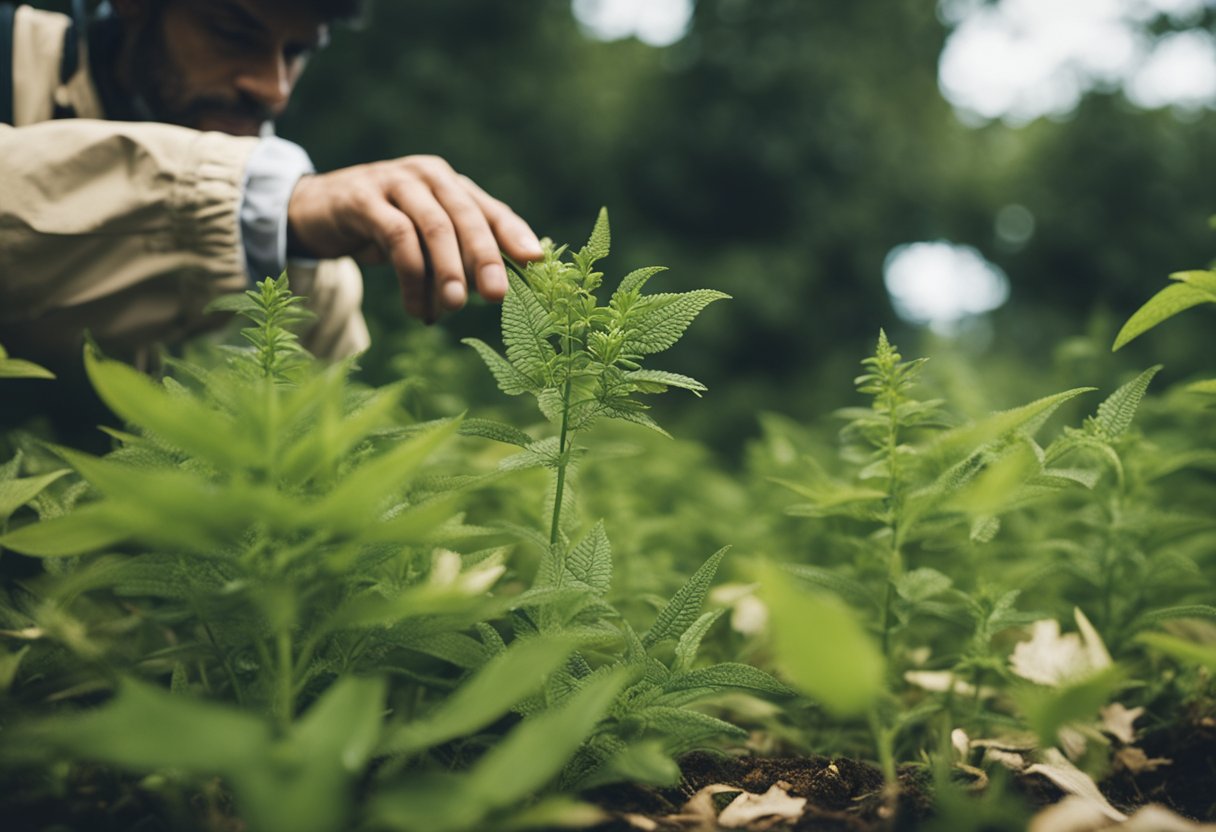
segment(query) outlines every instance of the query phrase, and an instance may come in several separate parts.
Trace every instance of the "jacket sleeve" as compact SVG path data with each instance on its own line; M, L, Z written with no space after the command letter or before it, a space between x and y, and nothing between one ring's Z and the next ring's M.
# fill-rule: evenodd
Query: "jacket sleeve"
M21 325L62 314L90 326L88 309L104 310L109 319L96 325L120 340L127 330L141 332L140 340L163 330L186 329L213 296L245 288L247 277L239 223L242 180L247 160L259 140L159 124L73 119L16 127L0 126L0 323ZM156 299L141 309L143 296Z

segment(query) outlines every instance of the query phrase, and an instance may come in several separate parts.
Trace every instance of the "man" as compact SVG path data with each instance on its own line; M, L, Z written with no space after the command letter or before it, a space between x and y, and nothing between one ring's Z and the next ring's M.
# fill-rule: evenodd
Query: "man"
M523 261L541 255L536 235L513 211L436 157L410 156L316 174L302 149L272 135L271 122L282 113L311 53L325 43L332 22L358 14L361 0L111 0L86 27L80 0L75 20L26 6L0 9L0 81L5 73L5 22L11 26L12 101L0 85L0 207L0 341L12 354L62 368L78 364L83 331L90 330L106 350L141 365L158 344L176 342L215 324L202 310L211 299L287 268L294 291L307 295L319 319L303 343L321 357L342 358L369 346L361 311L362 279L353 259L392 264L407 312L427 321L464 305L470 289L495 302L508 290L500 249Z

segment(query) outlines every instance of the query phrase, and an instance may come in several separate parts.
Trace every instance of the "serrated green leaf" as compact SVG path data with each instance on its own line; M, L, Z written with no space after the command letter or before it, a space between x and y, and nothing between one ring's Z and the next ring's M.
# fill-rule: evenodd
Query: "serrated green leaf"
M910 603L915 604L927 600L948 590L952 585L952 580L947 576L936 570L929 568L919 568L903 573L895 582L895 587L898 594Z
M727 610L723 608L706 612L694 621L680 636L675 650L672 671L677 674L691 669L705 634Z
M1176 283L1168 286L1157 293L1129 318L1117 335L1111 351L1116 351L1140 335L1181 312L1203 303L1216 302L1216 297L1203 289L1184 283Z
M1120 387L1098 407L1093 424L1108 441L1116 439L1128 429L1152 379L1162 369L1162 365L1157 365L1140 373L1136 378Z
M924 446L923 453L940 456L970 455L976 448L1017 431L1026 429L1029 424L1041 425L1045 418L1071 399L1096 389L1092 387L1082 387L1043 397L1020 407L998 412L976 422L953 429L936 437Z
M743 739L747 737L746 731L726 721L695 711L684 708L660 705L654 705L629 713L624 720L637 726L640 730L659 737L668 753L678 754L704 745L711 739L726 738Z
M1183 618L1199 618L1216 619L1216 606L1201 604L1192 604L1161 608L1144 613L1137 617L1129 627L1133 631L1143 629L1165 621Z
M671 692L702 688L714 690L729 688L743 689L772 695L785 696L793 694L793 690L764 671L745 664L728 662L673 675L663 686L665 691Z
M465 418L462 423L458 432L461 435L478 437L526 448L535 441L532 437L512 425L487 419L475 418Z
M621 349L626 353L645 355L654 354L667 349L677 342L695 318L710 304L716 301L730 298L727 294L713 290L704 289L681 293L667 293L648 296L644 299L646 305L631 321L631 327Z
M547 676L563 664L574 648L573 642L549 638L517 642L492 659L428 715L395 728L387 734L377 750L381 754L409 754L472 733L494 722L527 696L541 688Z
M548 338L558 333L553 317L544 307L531 288L520 278L513 274L508 274L510 288L502 304L501 324L507 359L516 370L539 386L543 385L546 375L546 368L557 353Z
M609 255L611 238L607 207L602 207L599 212L590 237L580 253L587 258L590 264Z
M643 288L650 278L657 274L667 270L667 266L652 266L634 270L623 278L612 298L612 304L615 306L623 296L631 292L639 291Z
M721 562L730 547L728 546L719 550L702 565L687 583L677 591L659 613L653 625L642 638L643 645L648 648L665 639L678 637L697 620Z
M539 392L540 384L527 376L500 355L493 348L476 338L464 338L461 342L474 348L493 375L500 389L504 394L512 396Z
M676 387L690 391L699 396L708 389L702 383L690 377L666 371L643 369L624 373L624 378L631 383L641 385L657 385L660 389L654 392L660 392L667 387ZM650 392L644 388L641 392Z
M591 530L569 553L565 560L566 585L569 586L571 580L588 588L598 596L603 596L609 589L613 572L611 548L602 519Z

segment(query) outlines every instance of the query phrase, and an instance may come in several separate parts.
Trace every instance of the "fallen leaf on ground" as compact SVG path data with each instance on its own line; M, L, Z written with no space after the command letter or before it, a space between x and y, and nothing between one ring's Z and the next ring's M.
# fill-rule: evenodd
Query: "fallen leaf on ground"
M1134 742L1135 734L1133 724L1146 710L1142 707L1128 709L1120 703L1116 702L1099 709L1102 721L1101 728L1121 742L1129 745Z
M1198 823L1185 819L1159 804L1151 804L1140 809L1132 816L1123 820L1111 820L1101 809L1085 798L1077 796L1069 796L1040 812L1031 821L1028 832L1216 832L1216 825Z
M1140 747L1130 746L1116 750L1114 757L1115 765L1133 774L1138 774L1144 772L1150 772L1164 766L1171 765L1173 761L1167 758L1149 758Z
M779 780L762 795L745 792L738 795L718 816L717 821L720 826L728 828L741 828L761 818L796 819L801 817L807 802L806 798L792 797L788 794L789 784Z
M1043 751L1044 762L1031 765L1024 770L1026 774L1040 774L1048 779L1065 792L1087 801L1109 819L1121 821L1126 819L1126 815L1114 808L1102 794L1093 779L1074 765L1058 750L1053 748Z

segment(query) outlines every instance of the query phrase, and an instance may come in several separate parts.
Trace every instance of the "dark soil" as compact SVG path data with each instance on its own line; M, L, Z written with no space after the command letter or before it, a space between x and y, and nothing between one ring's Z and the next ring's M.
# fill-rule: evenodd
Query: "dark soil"
M872 765L851 759L816 756L779 758L735 758L698 751L680 760L683 778L679 788L659 789L629 785L605 787L584 796L613 814L613 820L595 827L595 832L638 832L624 816L631 813L654 821L661 832L691 828L664 819L679 814L685 803L705 785L723 784L761 795L780 780L786 782L790 796L808 798L802 818L770 825L762 823L756 827L779 832L910 832L932 816L932 785L923 769L908 767L900 771L899 794L894 808L884 795L882 773ZM1136 751L1122 763L1118 754L1110 775L1100 785L1112 805L1130 814L1147 803L1158 803L1187 818L1205 822L1216 821L1216 720L1207 716L1188 725L1148 734L1137 743ZM1037 809L1059 800L1064 794L1045 777L1015 777L1010 783L1029 808ZM1133 768L1143 759L1169 759L1170 764ZM720 809L733 795L722 794Z

